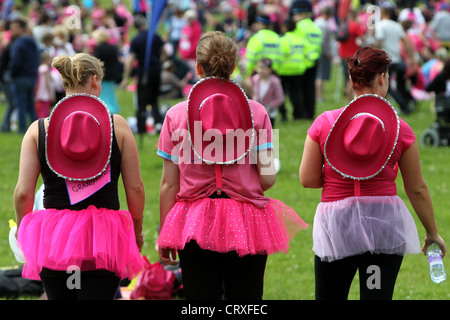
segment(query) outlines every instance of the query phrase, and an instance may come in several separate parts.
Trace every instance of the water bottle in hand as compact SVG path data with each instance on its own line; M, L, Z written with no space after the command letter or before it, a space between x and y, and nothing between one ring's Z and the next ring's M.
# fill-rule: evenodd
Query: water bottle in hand
M440 283L446 280L446 275L442 259L442 252L439 246L435 243L434 243L427 247L427 255L430 267L430 274L432 281L436 283Z

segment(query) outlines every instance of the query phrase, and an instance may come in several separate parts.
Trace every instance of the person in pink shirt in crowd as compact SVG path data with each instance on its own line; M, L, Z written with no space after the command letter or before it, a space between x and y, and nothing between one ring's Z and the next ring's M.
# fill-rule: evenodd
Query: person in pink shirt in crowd
M349 80L348 68L346 59L350 57L358 50L359 46L357 39L363 37L365 33L361 25L356 19L356 14L353 10L349 10L348 15L345 22L347 23L348 27L348 39L338 42L338 53L340 58L342 62L342 67L344 75L345 83L345 98L350 101L353 95L353 91L352 86Z
M40 55L41 62L38 71L38 75L36 88L35 95L35 103L36 113L38 118L45 118L49 116L52 103L54 103L56 99L56 93L51 76L52 58L48 53L44 52Z
M238 49L234 41L222 33L217 31L205 33L198 42L196 53L197 73L200 79L191 90L187 101L181 102L169 109L162 128L157 153L164 160L160 192L160 234L157 242L160 258L165 263L173 265L178 251L182 270L183 286L186 299L245 299L262 299L266 261L269 254L282 251L287 252L290 240L294 233L308 226L293 210L280 201L266 197L263 192L272 187L276 179L273 157L272 127L264 106L247 98L242 88L229 79L236 65Z
M185 11L184 17L188 20L187 21L186 25L182 28L181 35L178 46L178 51L181 58L187 63L191 70L195 75L196 48L198 42L203 32L202 27L198 19L196 11L192 9ZM194 80L198 80L196 77L196 75Z
M398 117L396 110L385 98L389 84L389 70L390 58L384 50L363 46L348 61L350 80L355 91L355 99L345 107L325 112L318 116L308 131L299 172L301 184L307 188L322 188L321 201L316 210L313 233L313 250L315 254L315 267L316 299L346 299L355 274L359 268L361 299L391 299L404 254L420 252L420 242L413 217L397 193L395 182L399 168L401 172L406 193L426 232L422 250L425 254L428 246L435 242L441 247L444 256L446 251L445 243L438 233L429 191L421 173L418 146L414 133L408 124ZM376 289L370 286L371 266L376 266L381 274Z

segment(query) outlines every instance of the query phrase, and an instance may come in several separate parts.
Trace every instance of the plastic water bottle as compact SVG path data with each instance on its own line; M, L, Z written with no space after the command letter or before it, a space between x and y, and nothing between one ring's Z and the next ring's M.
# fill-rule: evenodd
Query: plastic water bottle
M442 252L439 246L435 243L434 243L427 247L427 255L430 267L430 274L432 281L436 283L440 283L446 280L446 275L442 259Z
M25 259L22 251L20 247L18 246L16 236L15 238L16 229L17 231L17 226L13 219L9 220L10 231L9 236L9 240L10 246L13 252L16 259L19 263L24 263Z

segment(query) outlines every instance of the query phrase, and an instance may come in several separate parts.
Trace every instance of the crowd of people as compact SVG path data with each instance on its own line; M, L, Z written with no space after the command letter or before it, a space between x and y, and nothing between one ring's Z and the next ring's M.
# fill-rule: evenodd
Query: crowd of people
M443 51L448 43L437 20L422 21L412 15L435 9L435 17L448 12L448 3L426 3L421 10L413 4L376 3L379 11L352 7L348 1L334 2L279 1L178 1L178 6L170 2L163 15L164 29L153 36L149 53L145 2L137 1L131 10L118 0L109 12L95 1L71 6L40 1L28 11L28 22L8 6L8 29L3 33L7 41L2 54L3 86L10 90L10 107L19 109L19 133L24 133L18 180L13 196L18 228L17 239L25 255L24 277L42 280L49 299L112 299L121 278L136 276L143 267L142 255L145 193L139 167L138 149L130 126L120 113L114 89L135 86L137 133L145 134L147 115L151 114L160 133L157 154L163 161L159 203L160 225L157 247L162 263L181 265L186 299L262 299L267 255L288 250L291 237L308 226L292 208L263 194L275 184L277 171L272 129L279 114L288 119L286 99L291 99L293 118L313 121L306 138L298 177L304 188L322 188L322 196L314 218L313 247L315 258L316 299L345 299L356 271L375 265L383 272L381 290L361 290L361 299L391 299L404 254L421 252L415 221L397 193L395 180L400 169L407 196L426 231L422 252L435 242L446 256L446 245L438 232L429 191L421 173L419 152L415 134L386 98L388 92L403 113L410 113L417 98L411 88L425 91L448 71L445 52L426 74L437 72L432 79L423 78L422 64L432 59L424 53ZM328 81L334 60L343 62L346 98L355 98L346 106L316 115L316 101L323 99L323 81ZM159 109L160 91L170 92L170 84L163 82L162 72L174 72L181 84L173 85L180 102L171 107L164 116ZM75 292L67 286L69 266L80 268L84 289ZM44 179L44 209L31 211L39 174ZM121 174L129 210L120 210L117 183ZM137 34L130 34L131 22ZM408 31L415 26L417 34Z
M448 53L450 38L449 32L450 8L448 1L377 1L373 3L325 0L313 1L256 0L240 1L168 1L159 22L159 28L150 58L151 66L144 82L142 77L148 21L145 17L147 12L146 3L137 1L130 4L117 0L108 8L104 8L96 1L75 1L73 5L68 1L23 1L21 6L15 1L3 1L1 15L1 83L7 105L1 128L3 132L9 132L13 111L17 109L18 131L22 134L32 119L48 116L52 106L65 94L58 73L50 66L51 59L63 54L70 56L77 52L91 53L105 62L106 72L102 97L114 114L121 111L114 91L119 87L137 91L137 132L146 132L145 121L150 113L159 132L163 119L159 107L160 98L180 98L186 96L193 84L198 80L195 68L195 47L202 33L212 30L222 31L236 42L239 48L239 64L231 77L245 88L250 98L263 99L269 87L267 83L251 79L259 72L256 67L260 59L269 59L273 73L282 83L277 96L286 96L286 101L266 106L273 119L279 115L282 122L288 118L286 107L287 99L292 105L292 119L315 119L315 104L324 100L323 90L324 82L330 80L333 63L342 64L343 94L349 102L354 94L349 81L346 61L360 46L371 46L386 50L392 58L390 69L392 84L388 91L404 114L412 112L418 100L428 98L427 85L441 72ZM15 95L16 89L27 94ZM21 55L14 54L20 47ZM151 114L147 109L151 104Z

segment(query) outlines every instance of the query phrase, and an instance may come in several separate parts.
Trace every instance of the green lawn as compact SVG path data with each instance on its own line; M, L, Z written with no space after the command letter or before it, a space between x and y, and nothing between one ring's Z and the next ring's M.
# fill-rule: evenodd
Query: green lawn
M269 257L266 273L264 295L264 299L297 300L314 299L314 279L312 243L312 224L316 205L320 200L320 190L303 189L298 180L298 170L302 154L304 140L311 121L290 121L284 123L278 122L276 126L279 131L281 169L275 186L267 192L268 196L279 199L296 210L311 227L297 234L291 243L291 248L288 254L277 254ZM0 133L0 143L2 155L0 161L0 235L0 267L8 266L17 264L8 244L8 220L14 217L12 197L18 173L18 168L21 136L15 133ZM448 190L450 181L450 148L443 147L435 149L421 147L422 170L429 187L434 203L436 217L441 236L449 242L450 236L450 199ZM157 254L154 248L157 236L156 230L159 220L158 205L162 160L156 155L158 136L146 135L140 153L140 166L146 189L146 199L144 231L146 240L143 252L152 262L158 259ZM405 256L398 279L394 299L400 300L413 299L450 299L450 280L437 285L430 280L427 260L423 255ZM402 118L410 124L419 140L423 131L433 123L435 116L428 102L422 102L414 113ZM335 67L333 78L325 86L325 102L317 104L317 114L326 110L344 106L346 102L342 99L334 101L336 89L335 78L338 73ZM134 102L132 93L118 89L118 96L122 109L121 114L126 118L134 114ZM412 210L402 186L401 177L398 177L398 193L405 201L408 207ZM358 285L355 281L350 294L350 299L359 299ZM423 240L424 230L414 213L413 215L418 227L419 237ZM127 208L122 186L120 192L122 208ZM0 115L4 116L5 104L0 104ZM449 259L445 257L444 262L450 272ZM172 106L174 101L168 101Z

